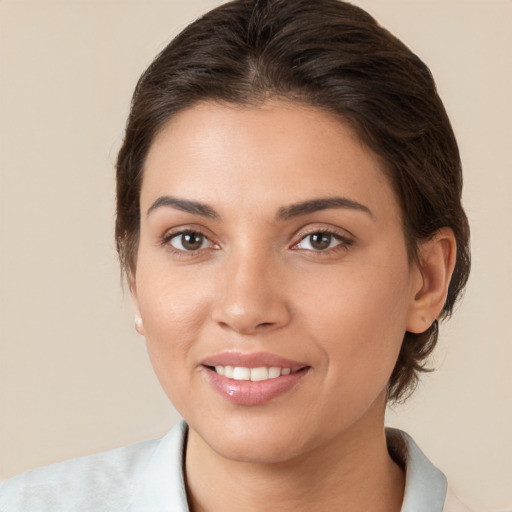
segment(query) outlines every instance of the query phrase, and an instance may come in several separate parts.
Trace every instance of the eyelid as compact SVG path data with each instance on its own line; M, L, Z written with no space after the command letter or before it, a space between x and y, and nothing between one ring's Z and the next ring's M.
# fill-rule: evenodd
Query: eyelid
M179 251L194 253L204 249L209 248L213 245L213 242L207 237L200 233L194 232L183 232L171 235L168 242L170 246ZM192 235L198 238L201 242L200 246L196 249L189 249L176 247L174 243L179 241L181 237L181 245L183 246L184 242L184 238L188 235Z
M355 237L351 233L346 230L332 226L320 225L309 225L306 227L301 229L295 234L293 243L291 247L292 250L298 250L327 254L331 251L342 248L346 248L349 246L353 245ZM318 250L297 248L297 245L309 236L315 234L329 234L341 242L333 247L323 250Z
M333 235L346 240L354 240L357 238L349 230L336 226L329 224L321 223L316 223L314 224L309 224L300 228L294 233L293 238L298 241L311 234L320 233L324 233Z
M182 256L193 256L199 253L213 249L219 249L219 244L209 232L209 231L202 227L194 225L185 225L183 226L178 226L167 230L159 239L159 244L163 246L172 253ZM208 247L189 251L178 249L170 244L171 240L181 235L185 235L186 234L197 234L203 237L209 241L211 245Z

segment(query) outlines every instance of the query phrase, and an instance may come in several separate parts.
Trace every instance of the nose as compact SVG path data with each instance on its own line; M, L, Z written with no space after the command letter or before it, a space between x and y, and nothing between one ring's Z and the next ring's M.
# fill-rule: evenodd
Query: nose
M219 295L213 310L213 320L224 328L230 329L238 333L246 335L261 333L284 327L290 320L291 314L288 302L285 298L286 292L284 281L279 275L279 270L270 258L252 253L245 257L241 255L229 259L226 263L224 278L219 281Z

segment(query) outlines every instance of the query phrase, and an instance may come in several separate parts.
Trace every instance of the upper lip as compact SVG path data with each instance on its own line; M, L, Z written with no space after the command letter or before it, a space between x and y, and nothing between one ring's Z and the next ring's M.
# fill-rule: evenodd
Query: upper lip
M228 366L254 368L261 367L274 367L289 368L293 371L309 366L307 364L279 356L275 354L261 352L257 353L227 352L222 352L205 358L200 363L205 366Z

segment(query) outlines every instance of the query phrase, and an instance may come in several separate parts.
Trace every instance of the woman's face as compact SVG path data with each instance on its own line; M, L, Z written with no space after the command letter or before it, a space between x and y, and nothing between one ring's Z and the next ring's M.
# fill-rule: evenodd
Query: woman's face
M421 273L408 259L399 206L378 158L362 145L351 128L325 112L292 103L273 101L254 108L205 103L179 113L156 138L147 156L141 193L141 229L133 294L141 316L151 361L164 390L194 431L217 453L236 460L267 461L287 460L367 427L381 428L386 387L410 318L413 299L421 284Z

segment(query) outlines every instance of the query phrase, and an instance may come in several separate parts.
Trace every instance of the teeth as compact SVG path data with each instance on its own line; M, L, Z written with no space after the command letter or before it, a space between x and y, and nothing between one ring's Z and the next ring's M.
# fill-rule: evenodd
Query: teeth
M262 381L276 378L280 376L285 376L291 374L291 368L269 367L248 368L246 367L220 366L215 366L215 370L218 374L236 380L255 381Z
M234 367L233 372L233 379L236 380L250 380L251 376L251 371L249 368L243 367Z
M281 368L277 367L272 367L268 369L268 376L270 379L279 377L281 374Z
M269 370L265 367L262 367L258 368L252 368L250 371L250 380L253 381L259 381L268 380L269 376Z

